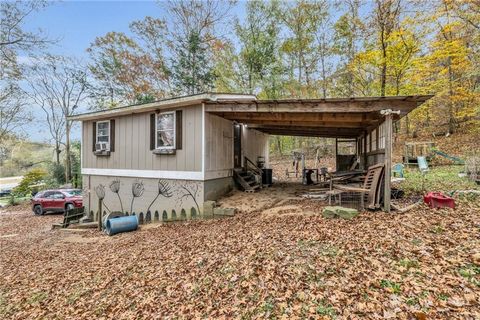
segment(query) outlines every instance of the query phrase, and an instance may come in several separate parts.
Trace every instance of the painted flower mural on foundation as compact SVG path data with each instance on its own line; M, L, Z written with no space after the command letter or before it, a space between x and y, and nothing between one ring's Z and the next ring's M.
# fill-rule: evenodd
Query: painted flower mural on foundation
M172 197L171 187L169 183L167 181L160 179L159 179L158 183L157 194L156 196L150 204L147 209L147 212L151 210L150 209L160 195L166 198L168 198Z
M203 185L195 181L183 180L151 179L144 180L136 179L125 179L118 177L114 177L105 182L98 184L94 189L98 200L102 201L102 207L109 212L113 212L107 206L105 202L109 203L114 212L119 211L130 214L135 213L138 217L143 216L145 222L182 218L182 220L191 218L195 219L203 211L200 207L202 203L203 191ZM129 195L128 188L125 191L125 185L131 185L131 196ZM130 201L130 211L128 208L128 201ZM154 217L154 211L158 213ZM126 202L125 207L122 202Z
M120 180L117 178L110 183L109 187L112 192L116 194L119 200L121 208L121 212L124 212L123 208L123 204L121 198L119 194L120 188Z
M184 201L185 201L190 198L192 199L196 206L198 211L196 212L200 212L200 208L198 203L197 201L197 197L199 190L199 184L193 182L187 181L178 189L179 195L178 202L182 205Z
M102 184L101 184L96 187L95 186L95 191L97 196L99 200L103 200L105 197L105 186Z
M143 194L145 190L143 182L139 181L135 181L132 185L132 193L131 210L129 211L133 212L133 206L135 198L141 197Z
M95 187L95 192L98 198L98 199L102 201L102 205L104 206L106 210L110 212L110 210L107 205L103 201L105 197L105 187L103 184L99 184L99 185Z

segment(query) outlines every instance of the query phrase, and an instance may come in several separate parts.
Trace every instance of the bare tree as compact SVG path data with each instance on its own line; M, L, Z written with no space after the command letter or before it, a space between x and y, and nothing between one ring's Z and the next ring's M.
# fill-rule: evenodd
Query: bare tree
M35 104L41 107L46 116L51 136L55 141L57 157L57 162L59 164L60 144L65 145L65 175L67 184L71 179L71 166L70 135L72 123L68 118L77 110L79 103L83 101L87 96L87 81L86 72L81 66L79 62L73 59L60 56L49 55L37 60L39 62L32 68L32 74L28 80L31 90L30 97Z
M170 0L166 6L171 20L170 33L173 38L180 42L184 42L190 37L192 33L198 34L203 39L208 42L215 40L218 29L228 16L229 12L233 6L234 1L205 0L206 1L184 0Z
M28 122L31 118L29 112L24 108L25 104L24 100L22 99L23 91L14 83L8 83L8 82L3 85L0 84L0 145L4 144L5 139L13 133L17 129Z
M29 122L30 118L30 113L25 108L26 103L23 97L23 92L17 83L21 80L23 71L17 60L18 53L22 51L22 54L27 55L44 47L51 42L39 33L25 31L23 27L26 20L35 12L46 6L47 2L42 0L34 0L32 1L0 1L0 144L3 144L5 138L11 135L22 126Z
M7 67L12 71L19 71L14 69L17 67L17 53L20 51L25 53L29 53L38 50L52 42L46 37L42 35L40 29L37 33L23 30L23 25L29 16L35 12L43 8L47 5L47 1L43 0L33 0L31 1L4 1L0 2L0 59L2 66L0 73L5 72Z

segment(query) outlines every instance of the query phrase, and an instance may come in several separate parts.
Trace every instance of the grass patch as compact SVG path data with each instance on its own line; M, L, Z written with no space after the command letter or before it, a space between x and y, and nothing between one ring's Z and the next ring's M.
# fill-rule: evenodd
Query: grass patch
M445 192L457 190L461 190L480 189L480 188L477 184L466 177L459 177L458 175L464 168L464 166L439 166L437 167L430 167L430 171L427 172L425 176L424 186L425 191L438 191ZM421 173L417 167L412 167L405 169L405 180L400 184L400 188L408 195L416 195L423 194L424 190L422 190L422 182L423 178Z
M271 299L267 299L262 306L262 311L267 314L271 314L274 310L275 309L275 305L274 303Z
M48 297L48 296L47 292L41 291L40 292L36 292L31 295L28 299L27 302L32 305L37 305L41 303L47 299Z
M449 296L448 294L440 293L437 297L439 300L446 301L448 300Z
M444 228L440 225L436 225L434 226L430 229L431 234L432 233L437 234L442 234L444 232Z
M422 244L422 240L420 239L413 239L411 242L413 245L418 246Z
M74 304L81 298L83 294L80 290L76 290L75 292L67 296L67 302L69 305L73 305Z
M339 254L339 250L337 247L333 246L325 246L320 249L320 253L322 256L331 257L335 257Z
M418 268L419 266L419 262L415 259L402 259L397 263L401 266L407 269L414 268Z
M13 202L12 204L12 199L9 195L8 197L0 197L0 206L5 206L16 205L27 202L28 201L32 198L30 197L15 197L13 198Z
M321 302L317 302L315 309L316 313L317 314L321 316L327 316L333 319L334 319L336 315L335 310L332 305L328 304L325 304L325 301L319 301Z
M297 242L298 247L302 249L310 248L315 246L318 245L318 241L314 240L304 240L302 239Z
M468 264L458 269L458 271L459 275L465 278L470 282L474 284L479 287L480 287L480 266L475 265L471 264Z
M410 306L415 306L419 304L419 299L416 297L408 297L405 301L406 304Z
M400 284L398 284L392 281L384 279L383 278L380 282L380 286L383 288L388 289L395 294L400 294L401 292L401 288Z

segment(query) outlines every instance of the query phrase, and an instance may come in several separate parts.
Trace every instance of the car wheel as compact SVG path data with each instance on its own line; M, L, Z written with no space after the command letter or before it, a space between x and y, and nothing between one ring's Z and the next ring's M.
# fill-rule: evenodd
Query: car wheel
M66 211L74 209L74 205L70 203L66 205L65 208Z
M40 205L35 205L33 210L35 215L43 215L44 212L42 206Z

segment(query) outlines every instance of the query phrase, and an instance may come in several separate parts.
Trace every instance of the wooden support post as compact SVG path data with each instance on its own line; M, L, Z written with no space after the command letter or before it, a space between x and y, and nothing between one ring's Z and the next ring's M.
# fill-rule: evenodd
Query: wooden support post
M368 134L367 131L364 131L363 147L363 151L364 163L363 169L367 169L368 167L368 162L367 151L368 153L367 146L367 138Z
M338 151L338 138L335 138L335 165L336 171L339 171L338 166L338 161L337 157Z
M99 199L98 204L98 216L97 214L98 220L98 230L102 230L102 199Z
M391 209L391 178L392 156L392 137L393 133L392 122L392 113L397 113L389 109L387 110L382 110L381 114L385 115L385 152L384 163L385 167L384 188L384 210L389 213Z

